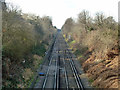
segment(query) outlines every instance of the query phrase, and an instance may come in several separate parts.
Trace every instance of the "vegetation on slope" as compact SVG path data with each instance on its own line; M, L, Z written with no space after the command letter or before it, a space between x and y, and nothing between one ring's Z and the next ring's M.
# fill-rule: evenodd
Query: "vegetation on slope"
M36 70L42 62L46 51L50 43L50 42L53 38L56 29L53 27L51 18L47 16L41 17L30 14L25 14L20 11L22 10L19 10L10 5L6 5L6 3L3 3L3 25L2 29L3 35L2 41L3 39L3 48L2 52L3 54L2 58L3 72L2 77L3 75L3 87L8 87L21 88L28 87L30 84Z
M88 11L82 11L78 16L78 18L76 22L71 18L68 18L62 28L64 36L72 49L74 50L74 52L77 56L80 61L85 72L88 76L92 85L96 87L103 88L117 88L118 86L118 46L118 24L114 19L112 16L107 17L102 13L96 13L96 15L94 18L90 16Z

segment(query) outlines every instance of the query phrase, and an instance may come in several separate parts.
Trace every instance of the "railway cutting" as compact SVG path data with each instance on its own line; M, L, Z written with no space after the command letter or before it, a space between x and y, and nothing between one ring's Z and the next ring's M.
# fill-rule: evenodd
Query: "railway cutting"
M39 74L37 75L36 76L34 81L31 86L31 88L39 88L43 90L49 88L56 90L58 90L62 88L69 89L74 89L85 90L86 87L89 88L91 87L89 85L86 79L86 82L85 79L80 77L83 73L83 71L78 67L82 67L78 64L79 62L75 56L72 52L72 51L69 47L63 36L61 31L58 31L52 42L48 51L45 57L45 61L42 66L41 64L39 71L38 69Z

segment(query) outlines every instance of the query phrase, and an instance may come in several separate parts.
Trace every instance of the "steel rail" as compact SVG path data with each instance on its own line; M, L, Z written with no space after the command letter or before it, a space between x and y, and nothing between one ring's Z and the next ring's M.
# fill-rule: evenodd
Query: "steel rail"
M57 83L56 81L57 85L57 89L56 87L57 90L61 87L59 87L60 82L59 78L60 80L60 71L59 67L60 65L59 60L60 62L60 56L58 56L57 65ZM59 51L58 52L59 54Z
M55 65L56 69L55 67L54 81L53 89L56 90L57 89L58 90L59 88L59 73L60 75L59 71L59 67L58 69L59 64L59 60L57 58L55 61ZM50 67L52 60L53 62L53 56L50 60L49 66L46 74L45 79L43 83L42 88L44 90L45 89L48 78L48 75L50 71ZM56 45L56 40L55 42L52 49L54 49L54 48ZM51 55L52 57L52 54Z
M69 89L68 77L67 74L65 66L65 58L63 58L64 67L64 71L66 84L67 90Z
M48 68L44 81L42 86L42 90L44 90L47 82L49 72L51 63L53 59L51 58L53 58L52 54L51 55L50 58L51 56L50 61L48 67ZM54 41L54 42L51 48L52 48L51 51L51 53L52 53L53 50L56 42L56 37Z
M60 86L60 70L59 65L60 67L60 62L59 49L65 49L62 54L65 55L66 54L69 56L67 58L71 59L69 61L70 67L72 71L76 84L78 89L80 90L84 90L84 87L82 83L76 68L73 60L71 54L70 50L67 48L69 47L65 40L64 41L64 37L59 37L59 34L58 36L54 42L53 46L52 47L51 54L52 52L53 54L52 50L53 51L54 48L55 50L56 46L57 46L58 51L57 55L58 53L58 59L55 59L55 68L54 77L54 81L53 86L54 90L59 90ZM53 61L53 57L52 54L51 55L49 65L45 78L42 86L42 89L45 89L48 78L48 74L49 76L51 62ZM69 80L66 69L65 56L64 56L63 60L64 68L63 66L64 70L65 80L67 90L69 90ZM62 39L65 47L66 48L62 48L62 46L61 45L56 45L58 44L59 40L60 42Z
M84 90L84 88L79 76L78 77L78 73L74 63L72 59L72 57L70 57L70 58L69 62L70 60L70 65L73 72L73 74L75 78L78 89L83 90ZM70 56L71 56L71 54L69 50L67 48L69 55Z
M54 90L56 90L57 84L56 85L57 79L57 59L56 61L56 65L55 74L54 85Z
M49 72L51 63L52 61L52 57L49 63L49 66L46 74L45 79L43 83L42 88L44 90L47 82Z
M84 88L82 84L79 76L78 77L78 73L74 63L73 64L73 59L72 61L70 50L69 52L68 48L69 47L65 40L64 41L66 45L67 50L66 49L65 54L66 52L67 51L68 51L68 53L70 60L69 59L70 63L70 66L72 70L74 76L78 89L83 90L84 90ZM68 80L66 78L66 83L68 83ZM62 38L63 38L63 37L62 36ZM65 65L65 62L64 63ZM68 86L68 88L69 88L69 87Z
M81 81L79 76L78 75L77 69L76 68L73 62L73 60L70 60L72 65L77 78L77 80L79 84L80 87L78 87L82 90L84 90L84 88Z

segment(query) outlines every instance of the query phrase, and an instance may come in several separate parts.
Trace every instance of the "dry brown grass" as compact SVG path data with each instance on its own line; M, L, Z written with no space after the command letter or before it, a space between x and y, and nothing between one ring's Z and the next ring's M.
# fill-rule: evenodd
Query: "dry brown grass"
M26 68L23 73L23 77L25 80L25 81L29 80L29 79L32 75L33 73L31 69L30 68Z
M85 38L82 39L84 39L82 43L86 46L90 48L89 49L91 52L93 50L96 55L96 56L100 56L100 54L103 58L105 56L105 52L106 53L109 51L119 43L117 43L118 41L118 31L117 30L115 31L107 29L105 30L100 30L92 31L87 33Z

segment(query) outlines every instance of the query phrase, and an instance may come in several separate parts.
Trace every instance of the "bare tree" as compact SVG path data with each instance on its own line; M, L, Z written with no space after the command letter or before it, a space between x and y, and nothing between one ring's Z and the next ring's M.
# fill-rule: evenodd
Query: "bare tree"
M87 31L87 30L92 22L92 18L90 17L89 12L84 10L84 11L81 12L78 16L78 23L82 24L83 25L85 30Z
M107 27L109 29L115 30L117 26L116 27L117 24L113 17L111 16L107 17L104 21L105 27Z
M103 13L96 13L95 20L95 24L96 22L97 26L102 27L104 23L105 15L104 17Z

